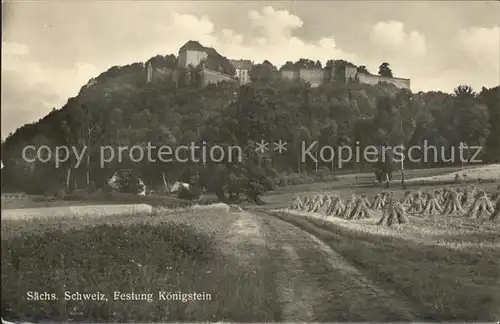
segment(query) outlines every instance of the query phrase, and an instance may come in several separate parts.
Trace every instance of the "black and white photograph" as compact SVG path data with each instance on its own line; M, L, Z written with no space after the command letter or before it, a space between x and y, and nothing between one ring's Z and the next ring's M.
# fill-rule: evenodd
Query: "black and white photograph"
M68 323L269 322L379 322L499 322L500 309L500 1L381 1L289 0L285 1L175 0L3 0L2 5L1 100L1 324Z

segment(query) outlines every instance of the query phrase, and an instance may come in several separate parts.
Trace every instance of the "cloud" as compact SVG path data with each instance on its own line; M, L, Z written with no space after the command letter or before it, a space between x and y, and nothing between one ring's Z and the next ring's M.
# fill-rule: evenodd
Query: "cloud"
M23 55L27 55L30 51L29 47L27 45L13 42L2 42L2 55L5 55L10 57L12 56Z
M450 40L439 47L443 54L439 59L431 61L429 66L425 68L429 71L424 71L426 78L421 77L416 83L423 89L445 89L449 91L461 84L471 85L476 91L480 91L483 86L490 87L495 86L500 84L500 29L497 25L491 28L477 27L461 28ZM455 83L450 85L451 80Z
M481 66L492 69L494 71L499 71L500 63L500 26L495 26L491 28L477 27L471 27L467 29L461 29L458 36L458 44L469 57L471 59L475 61Z
M417 31L412 31L408 33L405 30L404 23L397 21L381 21L373 25L370 32L370 41L380 49L380 55L389 55L393 56L402 54L402 53L411 57L423 57L427 52L427 47L425 37Z
M60 107L71 96L76 95L82 85L86 84L89 79L97 75L100 71L92 64L83 62L75 64L73 68L68 69L49 66L42 66L30 57L30 51L28 46L23 44L7 42L2 42L2 82L1 87L2 93L1 102L2 108L1 112L2 118L2 137L6 136L15 127L19 127L24 123L39 119L54 107Z
M325 62L330 59L341 59L356 60L357 56L352 53L347 53L338 48L333 36L323 37L316 41L306 41L295 36L293 36L294 32L303 27L304 23L298 16L292 14L286 10L276 10L271 7L264 7L259 11L253 10L248 13L248 23L249 35L241 35L226 29L216 36L211 45L218 49L222 54L231 58L244 58L253 60L256 62L261 62L267 59L279 67L287 61L295 61L301 58L308 58Z
M281 41L290 37L295 29L302 27L304 23L301 18L290 13L286 10L276 10L268 5L260 11L253 10L249 12L248 17L250 21L250 28L261 31L263 36L270 42Z
M143 61L159 53L177 53L179 48L188 40L196 40L205 46L213 47L220 53L229 58L239 58L250 59L260 63L266 59L279 66L290 60L297 60L301 58L309 58L325 62L330 59L356 59L355 54L347 53L338 48L333 36L322 38L316 41L306 41L294 36L294 32L303 26L303 21L297 16L286 10L276 10L271 7L264 7L260 11L254 10L250 11L246 17L247 21L247 33L242 34L227 28L220 30L216 30L213 23L206 17L199 18L190 14L173 13L168 23L158 24L155 28L152 37L160 37L160 35L170 35L163 43L152 45L142 50L140 56ZM121 64L137 61L139 57L135 51L135 59L129 58Z

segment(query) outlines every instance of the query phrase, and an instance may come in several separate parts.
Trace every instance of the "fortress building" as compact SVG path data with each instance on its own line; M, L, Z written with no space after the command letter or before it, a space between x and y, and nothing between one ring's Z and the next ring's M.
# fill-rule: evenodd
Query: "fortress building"
M190 67L195 67L199 66L202 61L206 61L208 57L208 51L209 49L203 46L197 41L189 41L183 45L179 50L178 61L179 68L184 69Z
M202 88L210 84L216 84L224 81L239 85L246 84L252 81L250 75L254 65L252 61L245 59L237 59L229 60L210 47L205 47L197 41L190 40L179 49L177 61L173 55L174 67L166 69L153 68L150 61L145 67L147 83L157 79L157 75L173 75L178 85L180 80L184 80L184 85L194 78L198 79ZM342 83L355 82L363 84L375 85L381 83L387 83L392 84L401 89L410 89L410 79L387 77L371 74L363 67L359 67L343 60L329 60L325 67L321 67L321 63L305 59L301 59L295 63L289 62L282 66L279 72L281 77L291 80L301 80L310 83L313 88L333 81Z
M201 86L204 87L211 83L216 84L224 81L234 83L238 83L233 74L234 69L226 58L222 56L213 48L203 46L197 41L189 41L179 49L178 66L181 71L192 73L194 69L201 69L197 72L200 78Z
M230 60L231 65L235 68L235 76L239 81L240 84L246 84L250 82L250 72L253 66L253 62L249 60L245 60L242 59L238 60Z
M362 84L367 84L374 85L385 82L386 83L392 84L401 89L410 89L410 79L391 77L385 77L368 73L366 70L363 70L351 63L343 61L333 61L333 63L324 68L310 67L304 67L290 66L283 66L280 71L282 77L291 80L302 80L311 84L311 88L334 81L345 83L352 82L358 82Z

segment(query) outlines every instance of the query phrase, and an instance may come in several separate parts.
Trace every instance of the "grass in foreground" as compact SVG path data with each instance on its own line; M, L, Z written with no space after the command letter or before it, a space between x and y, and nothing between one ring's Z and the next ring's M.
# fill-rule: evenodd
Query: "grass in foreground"
M458 230L459 226L449 231L427 231L430 235L419 233L416 226L412 232L398 233L398 229L360 230L370 225L344 226L338 222L332 222L279 212L275 215L292 223L317 236L329 244L373 280L386 287L410 299L418 311L417 318L421 320L452 321L456 320L479 321L498 320L500 305L499 285L500 273L500 248L498 248L498 225L494 225L490 230L484 230L484 237L479 230L475 232L475 238L482 237L490 244L464 244L458 249L457 239L462 242L473 241L474 233ZM392 231L392 234L375 232L377 231ZM403 236L414 236L414 240Z
M234 257L221 255L215 229L221 225L218 220L235 216L221 211L197 210L190 212L150 216L138 215L123 217L84 218L76 217L22 221L2 221L2 315L4 319L34 321L42 320L69 321L129 322L138 321L272 321L281 319L275 303L272 266L269 271L258 276L249 274L249 269L242 267ZM157 296L159 291L210 294L212 300L192 301L160 301ZM87 293L105 293L109 301L64 301L64 291ZM153 294L153 301L123 301L113 300L114 291ZM27 291L54 293L59 298L55 301L27 301ZM189 224L172 220L184 217L194 219L206 218L212 221L201 222L212 226L201 228L194 222ZM263 255L261 260L256 260L257 264L269 262Z

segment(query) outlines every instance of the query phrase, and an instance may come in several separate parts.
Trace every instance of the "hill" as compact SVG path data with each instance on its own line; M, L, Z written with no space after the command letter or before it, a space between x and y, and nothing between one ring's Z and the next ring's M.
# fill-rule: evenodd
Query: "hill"
M470 145L481 145L485 147L481 155L485 161L498 161L500 149L500 104L500 88L484 89L478 95L466 86L460 86L453 95L438 92L412 93L389 84L370 85L334 82L314 88L302 81L292 81L281 78L275 66L266 61L253 67L251 74L253 82L235 89L232 84L222 83L201 89L188 85L178 86L174 72L178 59L173 55L162 56L158 55L147 62L112 68L91 80L60 109L55 109L37 122L21 127L2 144L2 161L5 165L2 174L4 191L19 191L31 193L52 193L65 188L69 190L77 188L104 188L107 180L116 170L127 168L135 170L149 187L162 187L165 180L193 181L216 192L222 191L239 193L237 182L257 178L260 186L271 188L280 181L280 174L294 172L312 172L339 167L328 161L328 151L322 161L301 161L301 141L319 141L320 145L336 147L340 145L363 146L384 143L430 144L450 147L464 140ZM194 143L206 146L208 151L215 145L226 148L237 145L243 149L242 161L232 161L197 163L185 149L181 155L168 162L137 157L138 150L131 157L126 150L121 157L116 156L118 147L157 146L151 151L153 156L158 156L158 146L167 145L173 149ZM71 147L80 153L86 147L83 160L72 154L65 161L63 151L46 158L47 162L29 163L22 158L22 151L27 145L55 147L60 146ZM287 141L287 152L280 154L272 149L261 155L255 153L255 143L261 140L271 142L280 140ZM149 61L160 74L153 82L146 82L146 67ZM115 157L104 163L101 157L101 147L113 148ZM369 167L370 163L350 161L340 167L361 169ZM437 160L427 161L426 167L445 163L440 156ZM28 158L33 158L36 150L30 149ZM178 161L186 157L190 161Z

